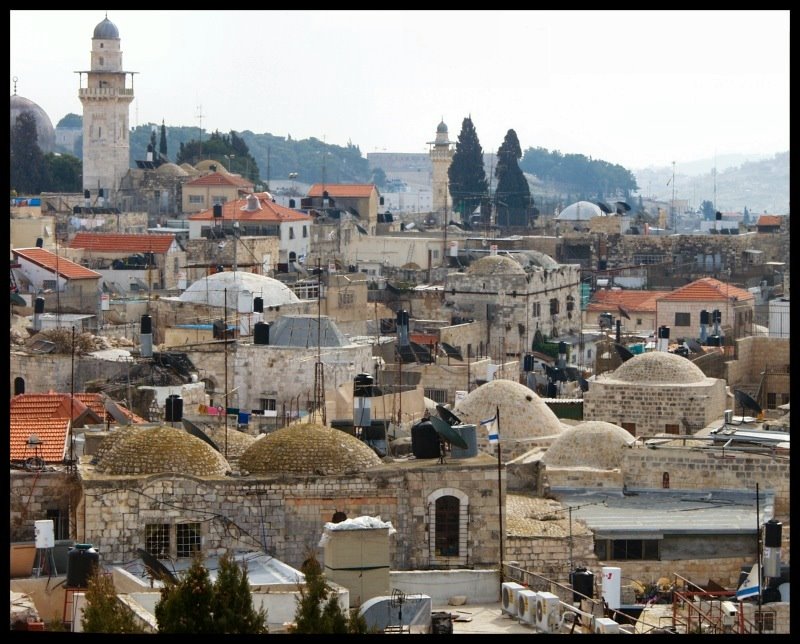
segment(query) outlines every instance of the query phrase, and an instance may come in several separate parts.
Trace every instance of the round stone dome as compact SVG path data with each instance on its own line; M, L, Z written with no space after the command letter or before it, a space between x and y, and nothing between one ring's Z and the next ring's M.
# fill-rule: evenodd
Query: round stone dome
M19 115L26 111L33 113L36 124L37 138L37 143L40 149L44 152L49 152L53 151L55 143L55 130L49 117L45 111L36 103L26 98L13 94L10 98L10 126L13 128Z
M672 384L684 384L704 381L706 377L702 370L685 357L664 351L653 351L633 356L608 375L612 379L633 384L663 383Z
M203 159L195 165L196 170L203 174L207 174L217 172L224 174L230 174L223 163L214 159Z
M586 421L565 429L552 443L542 458L545 465L560 467L590 467L600 469L614 469L619 467L622 459L623 449L628 447L635 439L628 431L614 424L602 421Z
M105 19L96 26L94 30L93 39L102 39L106 40L111 39L119 39L119 32L116 26L106 17Z
M497 379L483 384L471 392L454 407L453 412L463 423L475 424L479 438L486 438L486 432L480 426L480 421L494 416L497 408L500 412L500 424L499 431L501 440L535 438L560 434L564 430L564 426L555 414L537 394L526 386L511 380Z
M586 201L578 201L564 208L555 218L557 220L580 221L586 221L591 219L596 216L602 216L604 211L596 204Z
M282 305L295 303L300 301L294 292L287 286L278 280L269 277L242 271L226 271L203 277L192 284L178 297L179 301L197 303L217 307L225 307L227 290L227 306L236 308L238 304L238 291L250 291L253 297L261 297L265 307Z
M180 166L174 163L163 163L156 170L159 174L173 176L188 176L188 173Z
M525 275L525 270L517 261L506 255L489 255L481 258L474 262L466 269L466 273L474 276L513 275Z
M442 120L437 127L437 133L448 133L448 129L446 124L445 124L443 120Z
M335 475L357 473L382 464L381 460L373 450L356 437L339 430L320 425L307 423L285 427L269 434L262 438L253 442L241 456L239 463L243 470L252 474Z
M128 425L109 432L107 436L101 441L94 455L94 462L98 463L104 459L109 454L134 433L142 431L146 429L138 425Z
M206 442L189 434L184 430L167 426L162 426L132 432L126 431L115 441L115 445L102 457L97 460L97 471L111 475L145 475L161 473L175 473L198 476L223 476L231 469L223 456Z
M224 427L202 427L204 432L218 447L221 453L225 456L227 446L227 460L232 461L240 458L246 450L257 438L236 429L228 429L226 438L226 431Z
M192 176L199 176L200 172L193 166L187 162L185 162L179 166L189 175Z

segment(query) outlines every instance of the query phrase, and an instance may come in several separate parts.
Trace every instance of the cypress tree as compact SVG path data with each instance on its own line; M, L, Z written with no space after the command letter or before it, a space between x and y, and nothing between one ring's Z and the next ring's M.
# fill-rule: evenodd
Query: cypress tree
M159 151L162 156L167 159L167 140L165 124L163 118L160 132Z
M87 633L140 633L145 632L136 622L131 612L120 603L112 578L102 573L99 566L95 566L86 591L86 603L81 620L83 631Z
M483 160L483 152L471 117L467 117L463 120L461 132L459 133L451 164L448 170L449 190L454 202L454 209L461 214L462 220L468 221L470 216L481 203L487 192L488 186Z
M513 129L509 129L497 153L497 165L495 171L497 182L495 198L498 225L505 226L525 226L528 222L528 210L531 204L529 185L518 163L523 156L517 135Z

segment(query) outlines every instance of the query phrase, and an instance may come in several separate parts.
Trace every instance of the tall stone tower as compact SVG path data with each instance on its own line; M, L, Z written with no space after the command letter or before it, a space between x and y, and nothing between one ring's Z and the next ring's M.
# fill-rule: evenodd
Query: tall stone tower
M95 27L92 42L90 71L79 71L79 98L83 106L83 189L90 191L93 204L103 189L104 205L114 206L120 180L130 168L129 107L134 98L133 81L133 72L123 72L119 33L117 28L107 17ZM128 73L131 79L130 87L125 87ZM82 86L85 73L87 86Z
M452 147L453 143L448 137L448 128L442 119L437 128L435 141L429 142L430 148L430 156L432 164L432 206L433 212L441 214L443 223L445 214L451 209L452 201L448 186L448 172L452 159L454 151Z

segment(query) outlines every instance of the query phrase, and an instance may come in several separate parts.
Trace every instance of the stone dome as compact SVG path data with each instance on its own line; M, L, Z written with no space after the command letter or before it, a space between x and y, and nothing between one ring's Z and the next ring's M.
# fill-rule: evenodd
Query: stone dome
M475 276L514 275L525 275L525 270L517 261L506 255L487 255L472 263L466 270L466 273Z
M546 465L560 467L590 467L600 469L614 469L619 467L622 459L623 449L628 447L635 439L628 431L614 424L602 421L585 421L565 429L551 444L542 459Z
M107 436L100 442L94 455L94 462L99 463L119 445L136 432L144 431L145 428L138 425L127 425L115 429L109 432Z
M586 221L591 219L596 216L603 216L603 211L598 205L587 201L578 201L564 208L555 218L557 220L580 221Z
M564 426L555 414L537 394L526 386L511 380L496 379L483 384L471 392L454 407L453 412L464 423L476 425L478 438L486 439L486 431L480 427L480 421L494 416L496 409L500 410L500 422L499 431L501 440L536 438L560 434L564 430Z
M55 130L49 117L45 111L36 103L26 98L14 94L10 98L10 126L13 128L19 115L26 111L33 113L36 124L37 138L37 144L44 153L53 151L55 144Z
M445 124L443 120L438 124L437 129L437 133L448 133L448 129L446 124Z
M192 284L178 297L179 301L206 304L210 306L221 307L225 306L226 300L225 290L227 289L227 307L236 309L238 302L238 293L245 290L250 291L253 297L261 297L265 307L282 305L295 303L300 301L294 292L287 286L278 280L269 277L242 271L226 271L203 277Z
M156 170L159 174L173 176L188 176L188 173L180 166L174 163L163 163Z
M227 460L232 461L240 458L246 450L256 439L255 437L238 430L229 428L227 431ZM201 428L209 438L214 441L223 456L226 454L226 432L225 427L205 426Z
M184 164L180 164L180 166L188 175L193 176L199 176L201 173L193 166L187 162L182 163Z
M199 162L195 165L195 169L202 174L207 174L217 172L225 174L230 174L223 163L214 159L206 159Z
M174 473L197 476L224 476L230 469L224 457L207 443L189 434L184 430L167 426L163 426L131 432L126 430L115 442L113 446L105 455L98 459L97 468L99 472L111 475L145 475L161 473Z
M608 375L611 379L634 384L655 384L659 383L672 384L682 384L700 382L704 381L706 377L702 370L685 357L664 351L654 351L636 355L629 359Z
M111 39L119 39L119 32L116 26L106 17L105 19L96 26L94 30L93 39L102 39L106 40Z
M316 424L301 424L288 426L271 433L252 443L242 455L238 463L244 471L255 474L337 475L357 473L382 464L381 460L373 450L356 437L339 430Z

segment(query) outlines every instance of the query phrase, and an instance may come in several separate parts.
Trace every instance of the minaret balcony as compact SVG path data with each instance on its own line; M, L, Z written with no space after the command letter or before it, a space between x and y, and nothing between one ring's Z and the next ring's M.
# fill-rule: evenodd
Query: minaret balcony
M103 98L126 97L134 97L134 90L131 88L116 88L106 87L104 88L79 88L79 98Z

